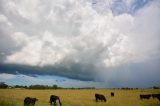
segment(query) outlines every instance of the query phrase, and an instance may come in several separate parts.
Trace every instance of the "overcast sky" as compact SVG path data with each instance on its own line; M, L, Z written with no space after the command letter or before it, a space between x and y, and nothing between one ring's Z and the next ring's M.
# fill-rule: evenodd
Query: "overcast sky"
M46 84L50 85L55 84L66 87L70 86L77 87L91 86L102 87L147 87L156 85L160 86L160 28L160 0L0 0L0 80L12 85L17 84L25 85L36 84Z

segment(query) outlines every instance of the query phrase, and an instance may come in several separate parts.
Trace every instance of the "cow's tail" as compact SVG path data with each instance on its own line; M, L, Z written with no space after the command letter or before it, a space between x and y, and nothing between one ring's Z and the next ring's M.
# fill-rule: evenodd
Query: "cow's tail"
M60 106L62 106L62 104L59 97L58 98L58 99Z

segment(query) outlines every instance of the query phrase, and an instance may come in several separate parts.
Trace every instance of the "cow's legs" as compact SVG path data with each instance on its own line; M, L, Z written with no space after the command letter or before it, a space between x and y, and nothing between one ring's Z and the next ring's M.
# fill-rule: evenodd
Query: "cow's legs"
M98 99L96 97L96 102L98 102Z
M50 101L51 106L52 106L52 101Z
M54 101L54 106L56 106L56 101Z

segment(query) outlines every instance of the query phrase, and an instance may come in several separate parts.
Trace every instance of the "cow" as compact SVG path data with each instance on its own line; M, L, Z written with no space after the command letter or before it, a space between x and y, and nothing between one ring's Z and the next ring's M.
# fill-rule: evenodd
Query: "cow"
M157 98L160 102L160 94L152 94L152 98Z
M37 100L38 102L38 99L29 97L26 97L24 100L24 106L34 106L36 102Z
M111 92L111 96L114 97L114 92Z
M145 94L142 95L141 93L140 98L141 99L150 99L151 95L152 94L147 94L143 95Z
M106 102L107 101L104 95L100 94L95 94L96 101L97 103L99 99L100 100Z
M62 104L59 97L60 96L52 95L50 97L50 102L51 106L52 106L52 103L54 103L54 106L56 106L56 101L58 100L59 101L59 105L62 106Z

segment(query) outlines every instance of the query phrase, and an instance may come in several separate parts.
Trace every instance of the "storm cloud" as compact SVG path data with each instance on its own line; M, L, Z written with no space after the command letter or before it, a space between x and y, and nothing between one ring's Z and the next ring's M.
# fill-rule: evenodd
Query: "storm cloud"
M85 81L102 81L108 86L150 86L160 84L160 79L158 75L160 75L160 38L159 34L160 30L160 26L159 22L160 16L160 4L159 0L148 0L144 1L134 0L92 0L53 0L55 1L47 0L25 0L21 1L13 0L1 0L0 3L0 72L14 74L21 73L27 75L55 75Z

